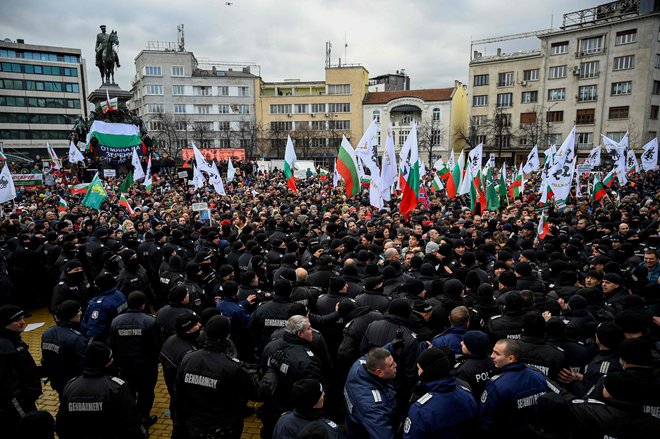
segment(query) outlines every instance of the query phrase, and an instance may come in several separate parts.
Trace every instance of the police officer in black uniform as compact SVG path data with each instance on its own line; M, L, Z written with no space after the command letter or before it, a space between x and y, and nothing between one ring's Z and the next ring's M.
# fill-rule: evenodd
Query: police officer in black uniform
M206 340L201 350L188 353L183 359L177 375L176 386L177 398L176 416L187 426L189 439L240 438L243 430L243 413L248 399L257 400L260 396L259 387L252 376L242 367L239 361L228 356L226 352L229 347L228 337L230 330L229 320L223 316L216 315L209 320L205 326Z
M28 345L21 340L21 332L25 329L24 312L21 308L15 305L5 305L0 308L0 423L2 431L11 437L21 419L26 413L36 410L36 402L42 391L40 379L35 362L28 350Z
M160 350L160 344L159 333L155 317L145 312L146 296L142 291L134 291L128 295L126 310L112 320L108 344L115 350L116 364L120 369L122 378L128 382L132 395L137 397L137 403L144 423L147 428L156 422L157 417L150 414L155 395L154 391L158 374L158 354Z
M55 313L56 325L49 328L44 332L41 339L42 359L42 372L49 380L52 388L60 395L68 381L82 373L84 364L84 353L87 346L87 340L79 330L82 313L80 304L74 300L66 300L59 305Z
M63 273L60 275L60 280L54 288L50 306L51 312L55 312L61 303L67 300L74 300L80 304L81 308L85 308L89 299L89 289L90 285L86 277L81 262L74 259L65 264Z
M143 439L148 437L147 431L142 424L139 412L127 384L121 379L110 375L110 368L113 362L111 349L102 342L94 342L89 345L85 355L85 366L82 375L70 381L64 389L60 402L60 406L57 416L57 433L60 439L75 439L92 436L102 438L108 438Z

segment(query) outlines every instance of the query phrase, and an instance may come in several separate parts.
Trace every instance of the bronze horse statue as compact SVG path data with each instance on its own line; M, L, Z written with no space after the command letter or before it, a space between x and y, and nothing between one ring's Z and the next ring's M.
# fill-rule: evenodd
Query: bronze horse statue
M114 73L115 65L120 66L117 62L117 56L113 46L118 46L119 42L117 32L113 30L109 35L104 44L102 50L100 64L98 65L101 76L102 83L115 83L114 78Z

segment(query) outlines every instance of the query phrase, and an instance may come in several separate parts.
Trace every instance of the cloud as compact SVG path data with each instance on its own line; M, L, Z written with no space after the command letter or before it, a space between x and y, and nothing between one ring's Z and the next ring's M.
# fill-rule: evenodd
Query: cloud
M233 5L227 6L225 0L189 0L185 2L170 0L116 0L112 2L62 0L56 3L46 0L24 0L4 4L0 20L1 38L24 39L26 43L81 48L87 64L89 86L93 89L100 84L99 72L94 65L94 42L100 23L118 31L122 66L115 78L122 88L129 90L135 75L134 59L149 41L177 41L177 24L185 23L185 45L196 57L231 62L253 62L260 65L264 81L277 81L286 78L299 78L303 80L322 80L325 60L325 41L332 41L332 62L360 63L374 76L405 68L411 79L413 88L439 88L452 86L455 79L467 82L470 53L470 40L549 28L552 14L555 28L560 25L562 14L602 3L584 0L527 1L511 4L497 0L467 0L460 2L441 0L381 1L347 0L228 0ZM532 41L517 40L501 44L505 50L527 49L538 44ZM496 47L474 49L494 53ZM344 50L344 38L349 46Z

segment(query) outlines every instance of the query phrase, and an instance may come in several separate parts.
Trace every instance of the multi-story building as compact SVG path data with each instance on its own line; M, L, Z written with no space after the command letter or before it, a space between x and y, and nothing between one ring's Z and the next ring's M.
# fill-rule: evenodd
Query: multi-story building
M21 39L14 41L7 39L0 41L0 143L7 153L18 153L34 157L38 155L45 156L47 142L55 149L68 148L70 135L76 116L87 116L88 109L85 97L87 92L86 63L82 58L80 49L27 44Z
M363 131L362 104L368 85L368 71L363 67L356 64L326 67L324 81L301 81L296 79L279 82L261 82L257 103L256 125L261 129L259 152L262 157L273 158L283 158L287 137L290 135L295 145L298 157L320 161L331 161L336 155L343 135L353 142L359 141Z
M368 92L378 92L397 91L410 90L410 77L406 74L405 69L395 71L397 73L391 73L369 78L369 85Z
M660 5L657 1L625 0L565 14L561 29L536 32L541 46L536 50L506 54L498 49L497 55L486 57L475 51L470 64L471 97L470 102L470 125L467 137L473 145L483 142L490 151L501 152L502 156L521 162L535 143L543 147L561 143L575 124L579 151L582 155L599 142L601 134L619 141L628 131L630 145L639 149L647 141L657 136L660 101Z
M252 156L256 140L255 119L255 100L258 77L250 71L259 66L199 61L192 53L173 43L150 43L150 48L139 53L135 59L136 74L131 91L133 95L128 105L131 110L135 110L145 123L150 135L157 141L158 148L175 157L181 149L190 147L192 140L201 148L243 148L247 156Z
M380 152L384 149L388 128L391 122L395 151L399 152L409 134L414 121L417 125L417 133L420 158L427 163L432 163L439 158L447 159L451 149L460 150L464 147L464 139L460 136L467 128L467 87L456 80L454 87L447 88L368 93L365 97L363 111L363 123L366 128L374 118L379 123L378 141Z

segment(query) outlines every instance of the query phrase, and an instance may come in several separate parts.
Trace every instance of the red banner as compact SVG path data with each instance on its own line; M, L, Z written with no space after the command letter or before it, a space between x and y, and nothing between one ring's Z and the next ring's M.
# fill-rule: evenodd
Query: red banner
M217 161L226 161L230 158L238 160L245 160L245 150L240 148L213 148L211 149L200 149L200 151L206 160L210 162L214 159ZM182 156L184 161L186 162L194 158L194 156L192 148L182 149Z

